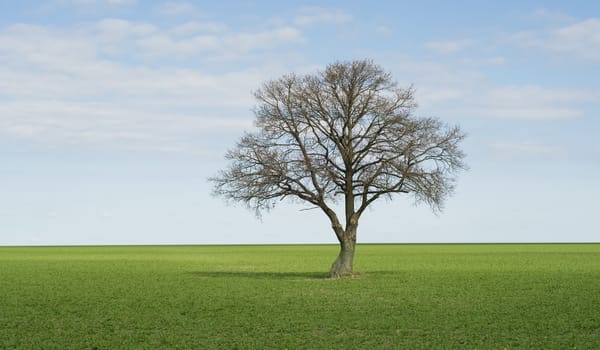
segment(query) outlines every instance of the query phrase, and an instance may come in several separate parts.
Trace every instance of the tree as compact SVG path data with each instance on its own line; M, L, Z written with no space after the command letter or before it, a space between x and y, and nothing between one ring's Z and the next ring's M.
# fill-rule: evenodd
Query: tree
M257 104L255 111L257 131L245 134L225 156L230 162L228 168L209 180L214 183L214 193L230 200L242 202L257 213L272 208L279 200L286 199L307 203L321 210L329 219L340 246L340 252L330 268L330 278L352 275L358 223L365 210L376 200L400 194L410 194L419 202L426 202L434 210L441 210L444 200L453 190L457 172L466 167L463 153L458 146L466 135L456 126L451 128L434 118L415 117L412 113L416 106L413 87L401 89L386 71L369 60L333 63L315 74L301 75L290 74L265 83L254 94ZM344 216L337 215L335 204L342 202Z

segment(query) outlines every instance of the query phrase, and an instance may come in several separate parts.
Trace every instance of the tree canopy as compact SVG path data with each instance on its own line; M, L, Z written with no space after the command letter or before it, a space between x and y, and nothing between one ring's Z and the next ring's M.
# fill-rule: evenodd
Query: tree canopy
M322 210L330 220L334 231L341 245L341 251L330 272L333 277L351 274L358 221L368 206L382 197L391 198L397 194L405 194L438 210L442 208L444 201L453 191L458 170L466 168L464 155L459 146L465 135L458 126L447 126L437 118L413 116L416 105L413 87L400 88L391 75L368 59L348 62L337 62L314 74L301 75L291 74L264 83L254 94L257 104L254 111L256 131L244 135L226 157L230 162L227 168L211 179L214 184L214 193L234 201L243 202L258 213L271 208L282 199L289 199L308 203ZM343 202L345 215L341 221L333 206L337 202Z

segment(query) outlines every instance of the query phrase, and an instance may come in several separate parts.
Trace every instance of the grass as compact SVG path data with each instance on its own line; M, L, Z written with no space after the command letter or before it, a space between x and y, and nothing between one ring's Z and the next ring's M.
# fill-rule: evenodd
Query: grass
M336 246L174 246L150 247L0 247L0 349L175 349L294 348L495 349L600 349L600 245L596 244L546 245L358 245L355 266L360 278L335 280L325 279L326 271L338 252Z

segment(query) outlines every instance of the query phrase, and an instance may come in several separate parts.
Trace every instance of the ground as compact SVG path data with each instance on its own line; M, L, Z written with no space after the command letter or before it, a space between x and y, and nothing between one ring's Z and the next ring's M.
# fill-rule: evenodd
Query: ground
M146 348L150 349L221 348L477 348L481 349L524 348L588 349L600 347L600 244L553 245L358 245L355 268L360 278L332 280L324 277L338 249L335 245L243 246L80 247L0 247L0 349L77 349Z

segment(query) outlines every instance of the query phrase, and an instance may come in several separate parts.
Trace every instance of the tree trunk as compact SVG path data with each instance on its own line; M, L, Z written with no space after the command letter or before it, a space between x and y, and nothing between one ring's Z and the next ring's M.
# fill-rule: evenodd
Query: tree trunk
M352 276L353 272L353 262L355 250L356 238L356 234L352 235L344 235L345 237L340 242L340 251L336 259L333 263L330 270L329 275L330 278L337 278L341 277Z

